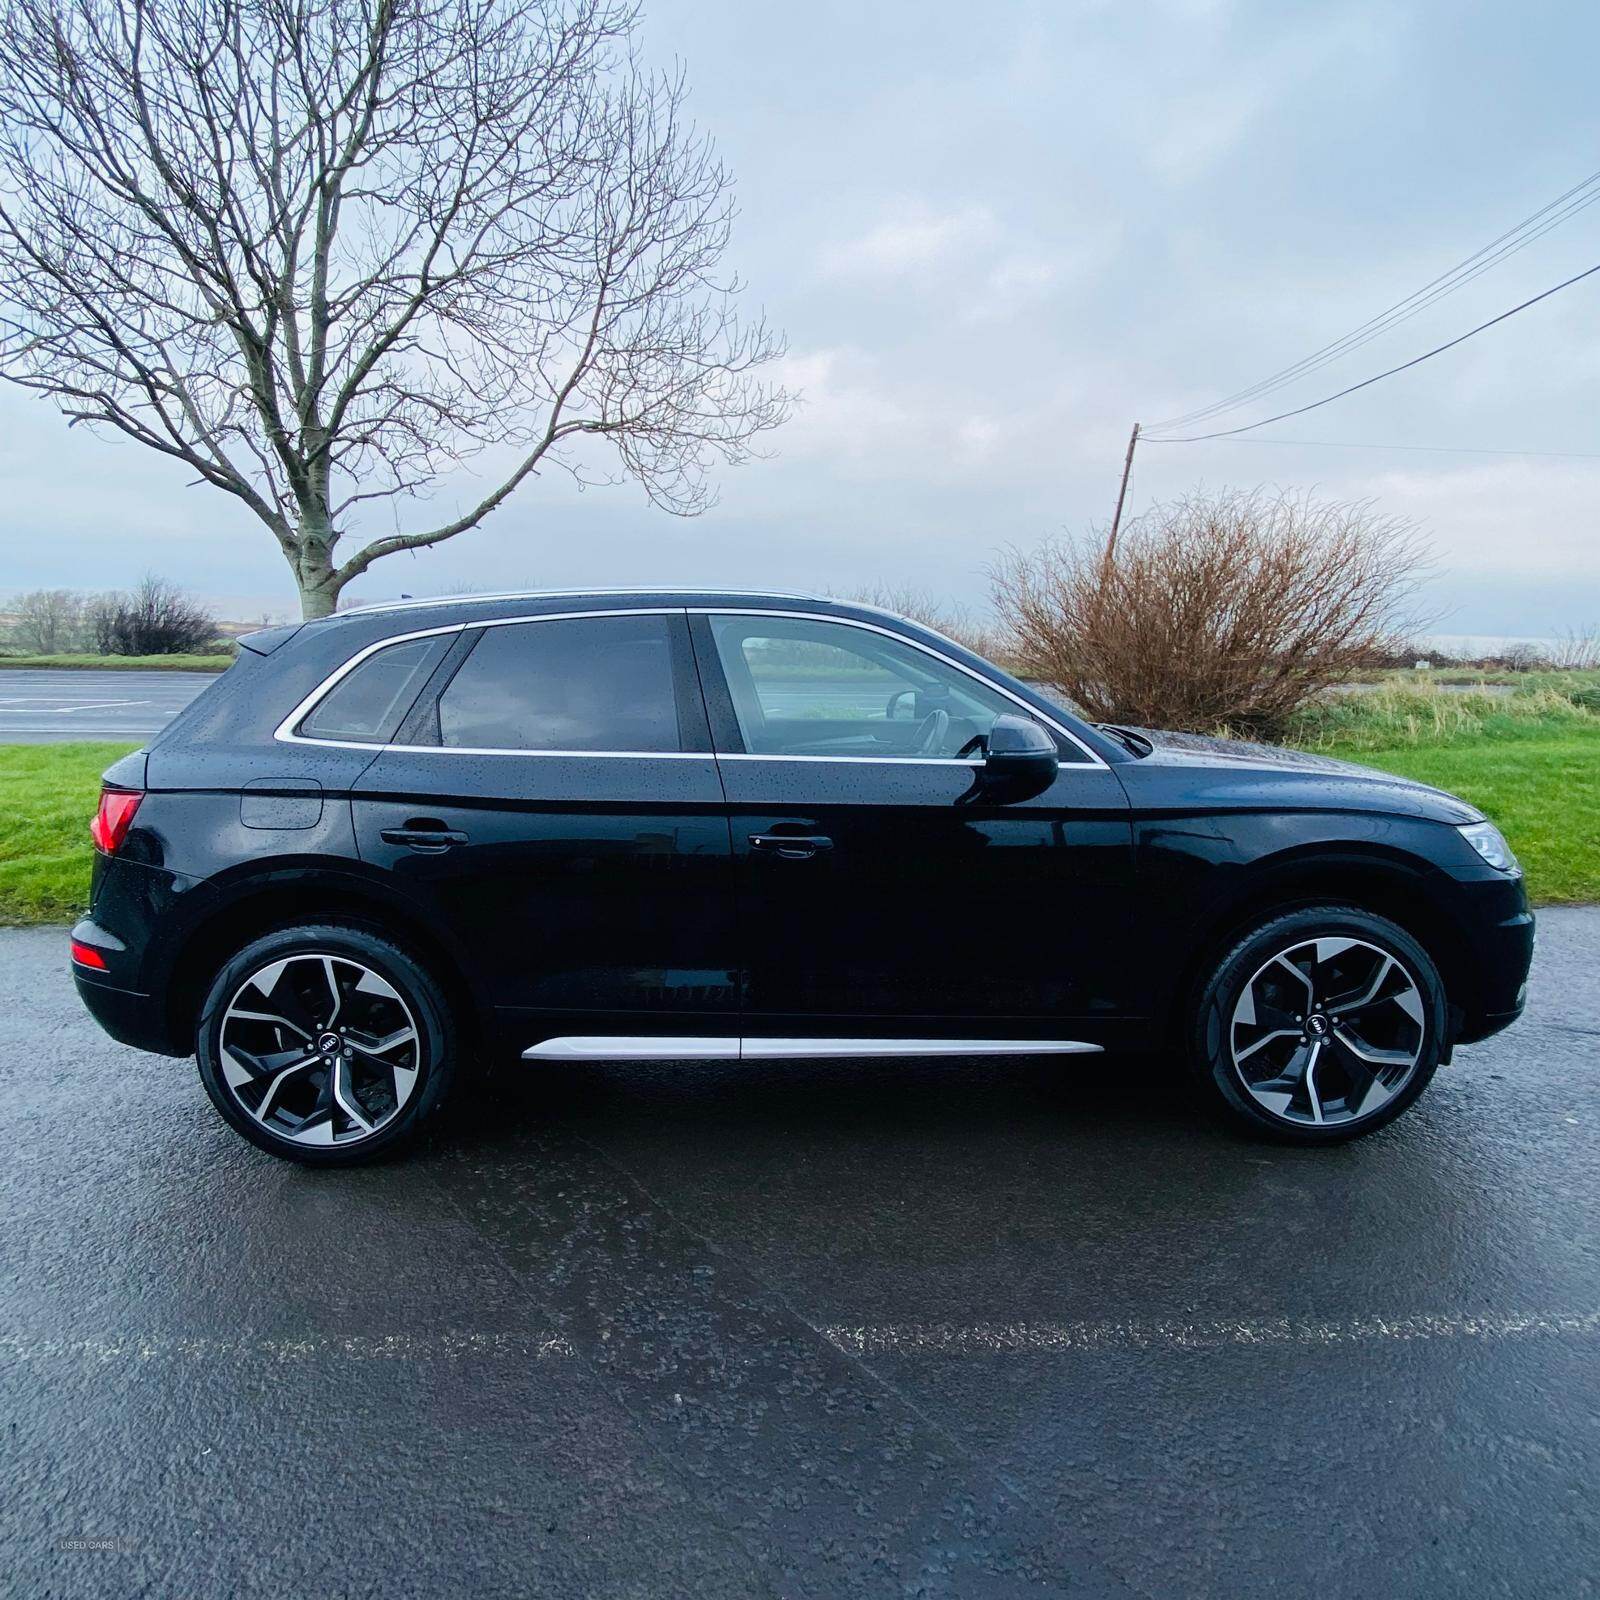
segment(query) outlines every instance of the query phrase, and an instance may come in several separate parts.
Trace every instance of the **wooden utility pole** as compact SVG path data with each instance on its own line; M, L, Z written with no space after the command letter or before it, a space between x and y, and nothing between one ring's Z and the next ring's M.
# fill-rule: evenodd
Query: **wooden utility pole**
M1140 433L1140 424L1135 422L1128 444L1115 510L1106 548L1105 559L1108 565L1113 556L1123 511L1135 449Z

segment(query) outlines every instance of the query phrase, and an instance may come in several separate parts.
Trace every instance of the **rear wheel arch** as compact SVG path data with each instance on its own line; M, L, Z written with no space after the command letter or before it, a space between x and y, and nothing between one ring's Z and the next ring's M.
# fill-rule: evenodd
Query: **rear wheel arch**
M172 966L167 986L167 1028L184 1055L191 1053L203 1001L215 977L240 949L265 933L293 925L332 924L362 928L398 944L428 968L447 996L464 1039L474 1046L483 1044L483 1015L461 954L432 928L420 911L356 876L329 874L318 878L300 874L267 876L235 885L226 901L213 907L187 931Z

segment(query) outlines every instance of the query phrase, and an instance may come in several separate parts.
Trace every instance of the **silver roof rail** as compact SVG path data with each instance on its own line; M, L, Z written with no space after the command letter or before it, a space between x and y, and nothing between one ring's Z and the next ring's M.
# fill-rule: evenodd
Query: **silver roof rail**
M677 594L735 598L791 599L810 602L823 601L829 597L807 592L761 589L731 589L713 585L700 587L691 584L611 587L582 587L459 594L374 602L335 612L336 618L375 612L452 605L555 598Z

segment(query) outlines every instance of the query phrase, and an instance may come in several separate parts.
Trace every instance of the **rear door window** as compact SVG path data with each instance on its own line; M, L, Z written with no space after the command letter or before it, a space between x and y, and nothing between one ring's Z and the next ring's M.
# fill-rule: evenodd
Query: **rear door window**
M599 752L675 753L682 748L674 684L669 619L664 614L560 619L488 627L438 699L438 742L448 748L524 751L532 753Z

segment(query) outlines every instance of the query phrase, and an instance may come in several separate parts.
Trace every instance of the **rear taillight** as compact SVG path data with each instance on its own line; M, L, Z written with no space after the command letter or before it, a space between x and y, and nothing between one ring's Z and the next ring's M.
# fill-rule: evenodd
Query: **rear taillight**
M124 842L143 795L138 792L106 788L101 793L98 809L90 827L91 837L96 847L108 855L114 855Z
M107 964L101 953L94 947L73 939L70 944L71 958L74 963L97 970L103 971L107 970Z

